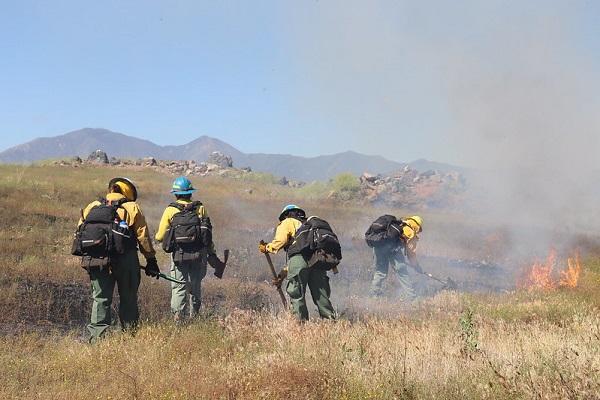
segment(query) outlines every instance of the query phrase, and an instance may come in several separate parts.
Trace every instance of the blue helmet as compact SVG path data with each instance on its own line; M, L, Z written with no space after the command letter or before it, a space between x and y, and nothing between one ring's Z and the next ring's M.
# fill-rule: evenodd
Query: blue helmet
M172 187L171 193L175 195L187 195L191 194L196 191L191 182L188 178L184 176L180 176L174 180Z
M299 207L297 205L291 204L286 206L285 206L280 214L279 219L281 221L283 221L288 215L290 211L296 210L302 214L305 214L304 210L303 210Z

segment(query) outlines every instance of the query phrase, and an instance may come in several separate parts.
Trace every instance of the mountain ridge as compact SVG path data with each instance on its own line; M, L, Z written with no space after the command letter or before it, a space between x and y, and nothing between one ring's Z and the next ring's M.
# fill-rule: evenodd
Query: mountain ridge
M389 173L409 165L419 170L436 169L443 171L459 171L459 167L419 159L412 163L403 163L390 160L378 155L368 155L350 150L334 154L307 157L288 154L246 153L217 138L202 135L186 144L161 146L147 140L102 128L84 128L53 137L41 137L0 152L0 163L27 163L48 159L78 156L85 157L93 151L100 149L106 152L110 157L125 158L134 158L151 157L168 160L188 160L205 161L213 151L219 151L232 157L235 165L241 167L250 166L253 170L305 181L326 180L340 173L349 172L358 175L364 172L377 173Z

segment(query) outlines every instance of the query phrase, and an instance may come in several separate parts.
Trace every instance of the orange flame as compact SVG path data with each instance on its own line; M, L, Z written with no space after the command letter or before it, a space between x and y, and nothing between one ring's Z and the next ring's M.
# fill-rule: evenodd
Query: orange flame
M560 277L559 286L572 288L577 287L578 282L581 269L579 254L576 254L574 258L568 258L567 262L569 267L565 270L560 272Z
M544 263L536 262L526 271L524 279L518 285L518 287L525 288L529 290L551 290L560 287L573 288L577 287L581 269L579 254L575 253L575 257L567 259L567 269L559 272L560 277L557 282L553 273L556 266L556 262L557 258L555 249L551 249Z
M524 280L520 286L531 290L538 289L547 290L555 288L555 283L552 277L552 273L556 260L556 250L551 249L544 263L536 262L530 267L529 271L526 275Z

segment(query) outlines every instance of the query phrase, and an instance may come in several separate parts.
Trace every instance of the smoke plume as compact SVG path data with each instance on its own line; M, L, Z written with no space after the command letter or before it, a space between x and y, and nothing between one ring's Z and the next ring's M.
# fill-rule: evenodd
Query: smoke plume
M600 192L594 185L600 176L597 155L600 149L598 108L600 104L598 68L585 40L586 16L593 5L583 2L508 2L504 1L414 2L381 1L375 2L319 2L293 10L288 28L298 58L299 72L312 78L312 83L299 90L299 111L308 104L330 118L339 134L336 139L371 152L402 160L424 157L470 167L469 179L472 187L469 210L495 221L502 221L513 230L512 241L525 247L544 246L578 233L591 231L598 222L594 208Z

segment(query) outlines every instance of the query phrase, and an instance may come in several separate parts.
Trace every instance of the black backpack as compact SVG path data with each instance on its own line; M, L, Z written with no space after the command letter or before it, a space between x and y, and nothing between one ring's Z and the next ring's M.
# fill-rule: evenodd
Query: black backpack
M122 254L127 250L131 249L136 247L136 238L127 224L127 211L123 220L118 215L117 210L128 200L124 199L116 202L110 202L105 199L101 199L100 204L92 207L75 233L72 249L72 255L84 257L88 265L107 265L110 257L115 255Z
M402 229L404 225L404 222L391 215L383 215L376 219L369 227L365 234L365 241L369 247L376 247L392 243L396 243L402 235Z
M163 250L168 253L174 253L174 261L193 260L200 258L200 251L210 246L212 242L212 226L209 217L200 217L198 214L198 208L203 204L197 201L188 204L172 203L169 205L176 208L180 211L173 216L170 227L163 242Z
M298 254L302 254L307 261L309 267L313 267L328 270L337 266L342 258L341 249L338 237L333 231L330 225L324 220L315 216L311 216L297 229L294 240L288 249L288 256L291 257Z

